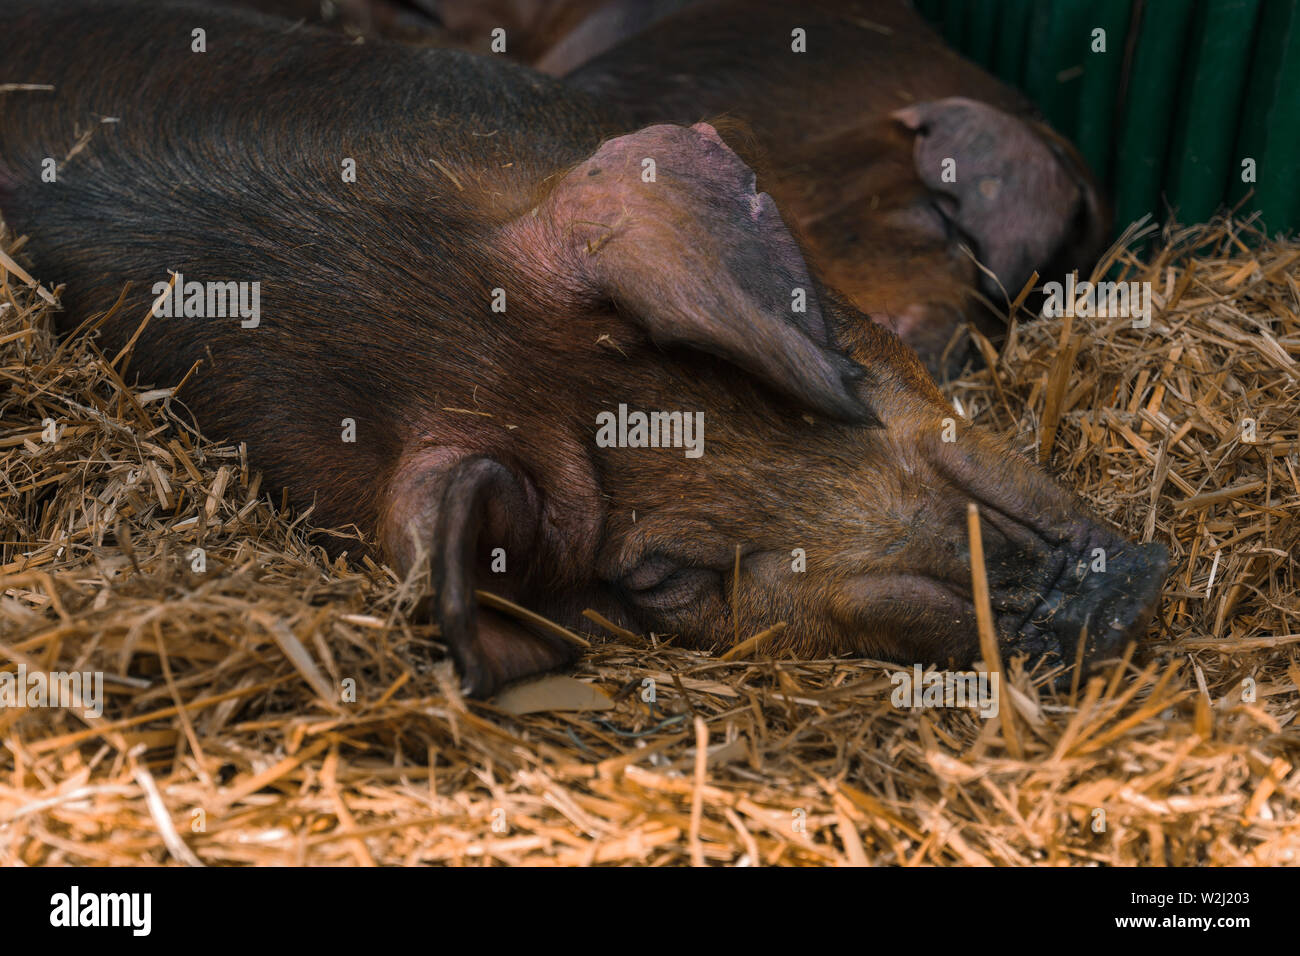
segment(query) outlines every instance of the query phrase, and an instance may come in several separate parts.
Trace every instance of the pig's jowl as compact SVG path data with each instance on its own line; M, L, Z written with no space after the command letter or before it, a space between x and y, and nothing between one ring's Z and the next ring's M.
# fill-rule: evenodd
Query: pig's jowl
M1167 560L1161 547L1130 544L988 433L958 422L911 350L822 285L752 172L709 126L652 125L629 133L597 100L518 66L459 53L366 43L262 18L196 8L58 2L8 4L0 13L0 59L7 76L55 88L0 96L0 208L45 280L67 284L65 327L112 305L129 282L127 300L99 330L108 349L121 349L149 309L155 284L180 271L187 281L260 283L260 320L194 314L152 318L134 347L131 371L142 383L173 384L202 362L181 396L209 433L247 442L252 461L322 524L355 524L401 574L431 562L430 609L473 694L566 662L571 645L477 604L475 589L496 592L574 628L584 609L709 648L787 620L773 647L808 655L866 653L904 661L968 662L977 653L965 527L966 502L980 502L994 610L1005 651L1070 659L1085 628L1089 653L1106 656L1148 622ZM703 412L703 455L650 447L604 447L594 440L598 416L620 407ZM64 158L87 129L90 139L46 181L49 157ZM207 52L193 52L193 30L203 29ZM1095 550L1106 552L1105 572L1090 569ZM342 441L344 418L353 420L356 441ZM505 572L493 570L493 550L505 551Z

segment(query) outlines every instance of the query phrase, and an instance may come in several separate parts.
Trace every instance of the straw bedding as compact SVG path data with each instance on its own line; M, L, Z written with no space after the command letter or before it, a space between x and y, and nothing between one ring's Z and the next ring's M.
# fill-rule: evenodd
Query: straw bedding
M418 593L372 561L330 563L309 533L312 515L282 512L239 445L199 435L170 382L131 387L130 355L103 354L86 334L60 343L51 333L51 295L27 282L20 243L6 233L0 319L0 669L104 671L106 707L98 719L77 708L0 708L0 864L1056 864L1300 864L1300 303L1300 243L1264 239L1239 222L1165 232L1142 257L1121 247L1111 256L1126 277L1151 281L1158 303L1149 330L1118 317L1041 320L1020 313L993 364L948 387L963 412L1007 434L1136 538L1169 542L1174 560L1155 626L1124 658L1083 684L1048 692L1011 660L1003 700L1011 720L982 720L970 710L895 708L888 666L868 660L769 660L760 641L724 661L646 635L598 636L573 673L603 708L518 714L462 699L433 629L405 618ZM543 706L575 691L563 680L539 688ZM1255 441L1242 441L1245 418L1256 420Z

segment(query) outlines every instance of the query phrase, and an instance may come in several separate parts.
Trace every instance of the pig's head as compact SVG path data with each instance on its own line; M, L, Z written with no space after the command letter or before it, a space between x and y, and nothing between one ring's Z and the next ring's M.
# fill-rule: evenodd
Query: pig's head
M527 361L485 364L459 397L439 399L474 412L444 416L411 440L384 498L379 535L399 569L431 561L433 613L474 694L565 662L573 648L546 630L476 605L475 589L490 591L572 626L589 607L628 627L673 634L683 643L718 648L782 621L788 625L773 644L810 656L860 652L900 661L968 662L978 653L965 514L968 501L979 504L994 614L1005 652L1073 660L1082 635L1089 657L1106 656L1144 628L1152 613L1167 560L1160 545L1132 545L999 441L957 419L910 350L819 287L768 195L756 192L753 173L706 125L658 126L605 142L590 158L549 178L528 210L503 219L494 237L512 300L502 337ZM634 413L678 413L679 432L637 433Z
M960 371L971 352L964 330L969 322L993 339L1001 332L1003 310L1036 271L1045 277L1089 269L1100 253L1110 225L1100 192L1074 147L1042 123L972 100L955 97L920 102L873 120L851 122L774 146L783 178L773 187L804 235L811 256L830 284L859 308L914 347L938 379Z
M818 273L859 310L898 334L940 379L961 371L973 350L967 328L971 323L991 338L1002 332L1005 310L1035 270L1045 279L1077 269L1087 273L1103 249L1110 228L1105 204L1080 155L1068 142L1036 119L1029 101L950 49L909 5L901 2L788 4L774 0L717 0L689 5L569 73L566 81L645 120L685 122L711 116L747 126L757 147L727 136L761 179L798 235ZM790 56L790 30L806 30L808 52ZM587 41L579 29L569 38L576 47ZM566 56L565 43L552 52L557 60Z
M1015 296L1036 270L1045 275L1090 268L1100 253L1110 227L1110 216L1087 166L1072 145L1043 122L1011 115L990 105L961 97L949 97L896 110L894 118L915 134L914 151L916 170L951 229L967 242L987 271L981 271L981 285L995 303Z

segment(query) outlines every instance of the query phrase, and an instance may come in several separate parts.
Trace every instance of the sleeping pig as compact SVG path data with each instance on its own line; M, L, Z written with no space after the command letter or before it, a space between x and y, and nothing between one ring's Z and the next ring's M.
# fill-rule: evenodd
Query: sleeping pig
M711 126L656 124L618 134L626 119L581 92L499 59L349 39L267 18L211 8L41 0L6 3L0 11L0 62L5 82L52 85L0 95L0 209L44 279L67 284L65 328L127 296L100 330L106 348L120 350L152 311L134 347L131 373L144 383L173 384L201 363L181 395L207 432L244 441L270 487L284 487L323 524L355 524L400 574L431 569L430 609L471 693L486 696L506 682L567 663L572 644L477 603L475 589L491 591L574 628L588 607L627 627L676 634L682 642L715 649L781 621L789 623L770 648L815 656L849 653L960 665L977 654L965 505L980 504L994 614L1004 652L1072 659L1084 630L1089 655L1106 655L1147 626L1167 561L1160 545L1133 545L990 434L956 420L912 351L818 281L769 194Z
M389 36L501 53L568 80L625 111L629 129L655 122L689 123L724 115L731 125L722 135L761 176L796 228L814 264L855 306L902 336L940 380L959 373L974 351L965 330L969 322L995 341L1001 335L1001 311L1036 271L1048 277L1092 266L1109 231L1108 212L1082 159L1070 144L1037 119L1027 100L954 52L901 0L825 0L795 5L779 0L341 0L332 22ZM315 0L208 0L272 8L309 16Z
M697 0L693 3L609 0L538 60L541 70L567 74L570 84L628 110L634 123L688 123L723 113L746 129L729 142L763 174L765 184L803 238L812 263L858 308L899 333L939 375L960 371L969 345L953 347L955 334L970 321L992 336L999 324L980 296L1004 310L1036 270L1045 277L1091 267L1109 234L1109 216L1085 164L1071 145L1038 119L1026 99L950 49L903 0L825 0L796 4L773 0Z

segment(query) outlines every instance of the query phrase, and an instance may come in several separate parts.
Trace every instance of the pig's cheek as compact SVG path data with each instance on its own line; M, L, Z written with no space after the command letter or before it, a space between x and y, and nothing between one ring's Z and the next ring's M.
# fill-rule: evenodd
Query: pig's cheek
M981 273L971 256L978 256L979 249L974 240L962 233L956 223L957 210L950 197L939 194L928 194L925 198L914 200L888 213L885 219L886 232L893 237L904 237L911 254L914 284L929 288L932 295L936 283L943 288L966 289L979 280Z
M923 236L937 243L952 243L956 237L954 221L955 211L947 197L927 194L889 212L884 218L889 229L915 236Z

